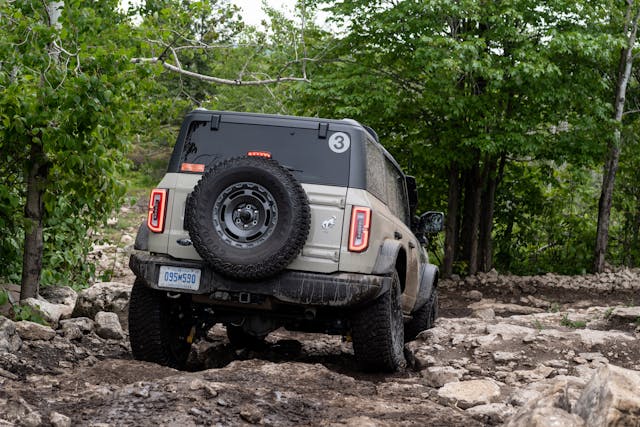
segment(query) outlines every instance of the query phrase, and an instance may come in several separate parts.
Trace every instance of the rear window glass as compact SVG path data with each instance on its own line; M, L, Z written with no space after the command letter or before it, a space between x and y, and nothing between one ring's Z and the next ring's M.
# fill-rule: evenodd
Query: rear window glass
M328 141L331 137L323 139L319 138L317 129L307 129L262 125L240 124L223 122L218 130L210 130L209 122L195 121L191 123L185 142L181 158L181 163L203 164L207 167L227 158L245 155L250 151L266 151L271 153L272 158L291 171L298 181L306 183L342 186L348 185L349 178L350 148L344 151L331 148Z

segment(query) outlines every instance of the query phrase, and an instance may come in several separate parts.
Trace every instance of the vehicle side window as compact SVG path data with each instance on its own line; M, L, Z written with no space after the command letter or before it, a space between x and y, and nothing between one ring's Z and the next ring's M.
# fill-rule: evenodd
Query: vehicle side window
M387 176L385 172L385 157L381 150L371 141L367 139L367 148L366 152L367 158L366 170L367 180L367 190L376 197L384 202L388 202L386 187L386 182Z
M393 213L404 222L407 223L409 215L408 212L408 200L405 186L405 182L403 174L399 170L389 159L385 158L385 173L387 185L387 198L389 206Z
M396 167L392 161L388 159L378 145L369 140L367 142L367 190L379 199L387 204L391 212L406 224L409 224L408 198L404 176L400 170Z

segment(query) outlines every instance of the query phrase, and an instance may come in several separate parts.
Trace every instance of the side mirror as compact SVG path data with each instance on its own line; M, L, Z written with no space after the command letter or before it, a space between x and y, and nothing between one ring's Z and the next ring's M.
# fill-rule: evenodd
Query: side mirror
M444 213L434 211L430 211L425 213L420 216L420 230L426 234L436 234L444 229Z
M418 196L417 185L415 177L411 176L405 176L406 185L407 189L408 201L411 214L413 215L417 207L418 203Z

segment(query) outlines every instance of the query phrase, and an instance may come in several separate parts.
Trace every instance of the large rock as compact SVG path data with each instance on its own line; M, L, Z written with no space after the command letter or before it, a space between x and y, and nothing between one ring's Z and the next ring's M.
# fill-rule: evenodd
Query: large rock
M8 319L0 315L0 352L6 352L13 353L19 350L22 344L22 341L20 337L17 333L15 323L9 319Z
M63 329L67 325L72 324L76 326L85 334L89 333L94 330L95 324L93 320L89 318L85 317L74 317L74 318L62 320L60 324Z
M571 414L559 408L553 407L536 407L530 411L512 418L506 427L584 427L584 421L578 416L574 414Z
M22 339L28 341L32 341L39 340L48 341L52 339L56 336L56 332L52 328L34 322L28 321L20 321L15 323L16 329L18 333Z
M0 406L2 409L2 418L11 423L10 425L18 425L26 427L36 427L42 425L42 417L38 411L37 411L21 397L13 397L8 400L0 400Z
M468 308L469 308L475 311L487 309L492 309L496 313L504 313L527 314L542 313L545 311L539 308L528 306L513 304L509 304L497 302L493 299L484 299L480 301L469 305Z
M636 306L632 307L621 307L615 308L609 317L612 320L617 320L629 322L636 322L640 317L640 306Z
M472 407L466 410L466 413L470 414L474 418L490 425L494 425L504 423L504 421L514 413L514 408L511 406L504 403L492 403Z
M40 296L49 302L53 304L57 304L71 307L72 311L77 300L78 295L76 291L71 288L67 286L48 286L40 288Z
M495 402L500 395L500 387L495 381L487 379L482 379L478 380L473 380L458 382L451 382L444 385L438 392L439 397L448 403L453 404L463 409L466 409L474 406L483 405Z
M581 342L588 347L599 345L605 345L614 341L633 341L636 339L630 334L617 331L602 331L585 329L581 329L574 332L580 336Z
M506 425L508 427L580 427L584 425L584 421L580 417L570 413L571 407L571 394L570 390L575 383L575 379L559 378L544 384L539 384L544 388L538 392L532 393L529 400L520 409L509 421Z
M83 317L94 318L97 313L101 311L110 312L115 312L118 316L123 327L127 327L127 316L128 304L132 286L128 284L117 282L100 282L80 292L73 312L73 317Z
M71 420L70 418L63 414L53 411L52 413L51 411L49 418L50 422L53 427L69 427L72 425Z
M431 387L439 388L450 382L458 382L468 371L465 369L459 369L449 366L432 366L434 367L429 367L420 372L425 379L426 384Z
M124 333L117 314L112 312L105 312L101 311L96 314L95 318L96 334L102 338L109 339L124 339Z
M585 388L582 395L576 404L573 412L581 416L586 422L586 426L640 426L640 372L611 365L607 365L597 370L594 376Z
M56 286L50 286L48 287L42 287L40 295L36 298L28 298L20 302L24 305L30 306L42 314L43 318L53 326L57 326L59 321L70 317L74 309L77 298L77 293L71 288L64 286L60 287Z

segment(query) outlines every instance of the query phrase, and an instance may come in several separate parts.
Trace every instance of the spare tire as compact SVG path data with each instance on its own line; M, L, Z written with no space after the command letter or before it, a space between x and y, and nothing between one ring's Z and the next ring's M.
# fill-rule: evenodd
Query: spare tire
M185 226L198 253L213 269L226 276L241 279L259 279L271 276L284 269L300 252L306 241L310 226L310 210L305 191L289 171L272 159L245 156L225 160L208 169L187 199L185 215Z

